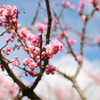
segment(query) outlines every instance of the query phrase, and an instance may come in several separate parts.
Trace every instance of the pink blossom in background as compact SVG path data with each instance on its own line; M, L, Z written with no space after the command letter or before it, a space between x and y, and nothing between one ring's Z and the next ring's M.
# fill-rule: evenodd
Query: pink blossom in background
M70 2L66 2L66 6L69 7L71 3Z
M51 26L53 26L53 30L56 31L57 27L55 23Z
M95 7L97 11L100 11L100 7L97 6L99 1L100 0L90 0L90 3Z
M80 5L78 7L77 11L79 14L80 16L85 7L87 3L85 2L83 1L85 0L80 0Z
M59 22L58 18L54 18L53 20L57 25Z
M63 38L67 38L68 39L69 38L68 34L64 31L65 32L61 32L60 35L57 35L57 39L60 41L62 41Z
M78 55L77 58L79 62L82 62L83 58L81 55Z
M65 52L68 54L72 52L70 51Z
M99 44L100 46L100 33L97 37L97 38L94 39L94 43Z
M70 27L69 25L63 29L67 30L65 31L68 31Z
M54 33L52 33L51 32L50 37L53 37L54 35Z
M62 31L60 35L63 40L64 36L65 38L69 38L68 34L64 31L63 33Z
M76 40L70 39L68 41L69 46L70 45L72 45L76 43Z
M58 87L55 92L55 94L58 100L65 100L65 93L63 89Z
M90 3L94 6L96 6L98 4L98 0L90 0Z
M100 7L96 6L96 10L100 12Z
M62 37L59 35L58 34L56 38L60 41L62 41Z
M77 33L77 37L78 36L80 41L81 41L82 35L83 34ZM87 40L87 38L85 36L83 42L86 42Z
M95 83L96 81L99 86L100 84L100 77L96 76L98 75L92 74L94 73L87 72L88 76L94 79L95 81Z
M11 98L15 97L17 92L18 92L19 87L15 84L13 83L12 82L12 81L7 80L1 77L0 78L0 97L1 99L3 95L3 99L6 100L11 100Z
M35 26L38 31L42 33L46 32L45 31L44 29L44 25L39 22L35 25ZM47 29L47 26L46 27Z
M18 59L18 56L15 56L15 59Z
M70 2L64 1L60 3L62 4L61 5L65 8L66 7L68 7L72 4Z
M81 20L85 20L86 18L86 16L85 15L81 15L80 18Z
M75 10L75 5L72 5L69 7L73 10Z
M66 1L62 1L61 4L63 7L66 3Z
M57 2L53 2L54 5L58 6L59 4Z

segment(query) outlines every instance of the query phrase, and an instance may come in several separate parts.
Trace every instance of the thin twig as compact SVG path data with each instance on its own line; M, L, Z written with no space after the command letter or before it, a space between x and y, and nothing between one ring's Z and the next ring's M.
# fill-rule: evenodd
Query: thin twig
M41 1L42 0L39 0L37 8L35 15L31 24L31 28L30 28L33 34L35 34L34 27L33 26L35 22L38 15L40 5Z

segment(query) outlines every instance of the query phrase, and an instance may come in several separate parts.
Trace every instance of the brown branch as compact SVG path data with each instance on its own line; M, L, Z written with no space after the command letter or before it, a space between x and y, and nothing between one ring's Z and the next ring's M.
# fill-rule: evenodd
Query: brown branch
M50 7L49 2L49 0L45 0L47 10L48 18L48 27L46 37L46 45L49 44L49 43L50 39L49 41L50 36L51 26L52 19ZM42 69L42 74L39 74L41 75L37 77L37 78L31 87L31 89L34 89L36 87L39 82L40 81L45 69ZM43 67L45 68L47 65L48 64L48 60L47 59L45 60L44 61Z
M4 67L6 70L8 74L13 80L13 81L17 83L20 88L25 89L27 87L22 83L23 82L18 79L10 68L7 62L4 60L2 55L0 55L1 57L0 62L1 60L1 63Z
M64 8L63 6L62 10L61 10L59 15L58 18L60 18L63 13L64 9Z
M6 70L8 74L13 80L13 81L17 83L20 88L18 95L14 98L12 99L15 100L22 100L20 99L24 96L28 96L31 100L41 100L33 91L30 87L29 89L26 85L25 86L23 82L18 79L10 68L7 62L3 59L2 55L0 55L0 59L1 63L4 67Z
M37 8L35 15L31 24L31 26L30 30L31 30L33 34L35 34L34 27L33 26L35 22L38 15L40 5L41 1L42 0L39 0Z
M36 95L35 92L34 93L32 89L27 87L27 88L23 90L21 89L20 88L19 92L17 96L12 99L15 100L21 100L22 98L22 97L26 96L32 100L41 100L41 98Z
M82 100L86 100L85 96L84 96L83 92L80 88L75 80L75 77L72 77L67 75L63 73L57 69L57 72L62 75L73 83L73 87L75 87L77 91L82 99Z
M16 65L17 67L23 70L24 70L24 71L36 76L38 76L40 75L33 72L31 72L22 67L18 65ZM6 63L11 63L15 61L11 61L6 58L2 55L3 59L6 61L8 62Z
M73 80L73 87L75 87L79 94L82 99L82 100L86 100L86 99L82 91L75 80L73 78L72 82Z
M47 11L48 17L48 27L46 37L46 44L50 44L49 43L50 39L49 41L50 36L51 28L52 19L50 7L49 2L49 0L45 0L46 4Z
M83 52L84 42L85 33L86 25L88 21L93 15L96 10L96 8L94 8L94 9L90 15L87 15L85 20L84 23L83 27L82 32L81 44L80 51L80 55L83 56ZM76 79L76 77L78 74L82 66L82 62L80 62L77 70L74 76Z
M74 54L73 50L69 44L68 42L68 38L66 38L67 44L68 44L68 48L70 51L72 55L75 59L77 61L78 63L78 61L75 54ZM56 12L54 10L54 14L56 18L57 17L59 21L59 25L61 30L62 30L63 33L64 31L64 30L62 26L58 17L57 16Z
M19 92L16 97L15 97L11 100L21 100L23 96L23 93L21 89L20 88Z
M1 36L3 36L9 29L9 27L6 31L1 34L0 35Z

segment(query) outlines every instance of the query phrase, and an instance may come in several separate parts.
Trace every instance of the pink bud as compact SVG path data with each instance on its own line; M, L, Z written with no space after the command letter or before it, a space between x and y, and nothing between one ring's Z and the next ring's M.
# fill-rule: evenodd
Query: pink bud
M80 18L81 20L85 20L86 18L86 16L85 15L81 15Z
M18 59L18 56L15 56L15 59Z
M82 62L83 57L80 55L77 56L79 62Z
M75 5L72 5L69 7L73 10L75 10Z
M6 42L7 44L10 40L11 39L6 38Z

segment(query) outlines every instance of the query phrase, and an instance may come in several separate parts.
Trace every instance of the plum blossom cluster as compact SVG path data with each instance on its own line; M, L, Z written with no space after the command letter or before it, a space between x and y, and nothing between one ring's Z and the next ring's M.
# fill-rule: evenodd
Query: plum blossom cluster
M23 61L23 65L28 66L30 72L32 72L36 74L39 72L35 71L35 67L36 69L39 65L40 57L40 48L39 47L40 43L40 39L39 35L38 37L33 34L29 33L27 29L26 28L22 28L18 33L20 36L20 37L25 39L28 40L27 45L26 46L22 46L23 50L28 53L30 53L32 57L33 57L35 61L39 61L38 62L34 62L33 59L30 59L26 57ZM43 51L44 51L46 52L42 52L42 59L41 57L42 61L44 59L48 59L52 58L55 53L56 55L58 51L61 51L62 53L63 49L63 45L56 39L52 41L52 44L47 44L47 45L43 47ZM29 76L30 74L33 78L34 77L36 76L29 73Z
M59 22L58 18L54 18L53 21L54 22L52 26L53 26L53 29L55 32L58 27L59 26L57 26Z
M48 44L45 46L44 47L44 48L46 52L45 54L49 56L51 56L48 58L52 58L52 56L58 53L58 51L59 51L63 52L63 48L64 48L62 44L56 39L52 41L52 44Z
M44 33L45 32L45 28L46 30L48 26L47 24L42 24L39 22L35 25L36 27L36 28L39 32Z
M23 61L23 65L26 66L28 66L29 69L28 70L33 73L38 74L38 72L34 70L36 69L34 68L40 67L40 61L42 60L49 59L53 57L53 55L55 55L60 51L62 52L64 47L63 46L60 42L56 39L52 41L52 44L48 44L45 46L41 48L42 50L41 52L40 49L40 45L41 35L46 32L44 31L47 29L48 25L47 25L48 23L43 24L41 23L40 22L35 25L36 29L41 33L37 36L36 35L29 32L27 28L24 27L19 30L17 29L19 29L19 25L17 19L17 15L18 11L16 6L11 7L10 5L5 6L4 4L0 9L0 20L1 26L4 26L8 28L5 32L11 34L10 38L6 38L6 44L8 44L10 42L14 42L15 38L17 39L17 42L21 43L20 47L22 47L22 48L26 53L30 55L31 58L29 58L25 57ZM7 47L6 50L2 49L2 52L6 55L10 55L14 49L15 48L18 46L16 44L14 48L13 47L11 48L12 47ZM19 66L20 64L19 59L18 61L18 56L15 56L15 59L11 61L11 65L14 66ZM46 73L48 69L48 74L50 69L51 70L53 71L49 72L53 74L56 69L55 67L53 68L52 68L48 66L46 69ZM53 20L55 24L55 29L53 30L56 30L56 24L60 23L58 22L60 21L56 18ZM64 37L68 37L67 34L63 33L61 33L61 37L64 38ZM0 64L0 66L2 70L3 72L4 70L4 68L2 64ZM32 77L34 77L37 75L33 75L29 73ZM14 29L15 31L12 30ZM41 55L41 60L40 58Z
M83 11L87 3L85 2L83 1L85 0L80 0L80 5L78 7L77 11L80 16L81 21L82 20L85 20L86 16L84 15L82 15L82 11Z
M35 60L35 61L39 61L38 62L34 62L33 59L30 59L26 57L23 61L23 65L27 65L29 69L29 71L35 73L36 74L39 72L35 71L35 67L36 69L39 65L40 61L40 48L35 46L30 45L30 46L28 44L29 49L30 48L29 51L33 56ZM63 50L63 45L56 39L52 41L52 44L48 44L42 48L44 49L43 50L41 60L49 59L53 57L53 55L57 54L59 50L60 51L62 52ZM35 77L35 75L33 75L29 74L33 77Z
M39 66L40 60L40 34L37 36L29 32L27 28L23 27L24 28L21 28L18 32L19 37L17 37L17 42L24 41L26 44L22 46L22 48L26 53L31 55L31 58L24 58L23 63L24 66L28 66L30 72L37 74L39 73L36 70L35 72L35 68L39 67L40 65ZM57 54L59 50L60 51L62 52L63 50L63 45L56 39L52 41L52 44L48 44L42 48L41 59L42 60L49 59L53 57L53 55ZM36 23L36 27L38 31L42 33L44 31L41 29L48 27L44 25L43 27L43 24L38 23L37 25ZM20 65L20 63L18 59L18 56L15 56L15 58L12 62L11 64L12 66L16 66ZM8 47L6 51L3 48L2 51L4 52L8 55L10 55L13 49L13 48ZM6 43L7 43L16 37L14 34L12 34L10 39L6 39ZM33 75L29 73L29 75L32 75L30 76L34 77L37 75ZM55 21L57 23L58 23L56 19ZM38 26L39 25L41 26Z
M81 63L83 59L82 55L78 55L77 52L74 52L74 54L76 57L79 63ZM67 54L71 53L70 49L67 53Z
M100 8L96 5L98 5L99 0L90 0L90 3L95 7L97 11L100 11Z
M10 55L12 52L12 48L8 47L6 53L8 55Z
M15 56L15 60L13 60L11 64L12 66L16 66L20 65L20 63L18 59L18 56Z
M69 38L68 43L70 46L74 44L76 44L76 40L70 39Z
M68 7L73 10L75 10L75 5L71 5L71 3L67 1L63 1L62 3L61 1L61 5L65 8Z
M17 8L16 6L11 7L10 5L5 5L7 6L3 5L2 6L0 9L0 26L4 26L9 27L10 30L9 30L8 29L7 33L12 33L10 31L11 30L14 29L15 29L15 30L19 28L20 24L19 26L17 19L16 20Z
M6 40L6 43L11 42L13 42L15 37L13 36L15 35L11 35L11 38L6 38L5 42Z
M49 73L54 74L56 70L56 67L51 66L53 65L48 65L47 69L46 70L46 74L48 75L51 74Z
M35 69L38 65L38 64L34 62L32 58L26 58L28 57L24 58L23 63L23 65L27 65L29 69L29 71L35 74L38 74L38 72L33 70L35 70ZM35 77L35 75L33 75L29 73L28 73L30 76Z
M63 37L64 38L68 39L69 38L68 34L64 31L65 32L61 32L60 35L57 36L57 39L61 41L62 41ZM67 29L66 28L66 30L67 30Z
M57 54L59 50L60 51L62 52L63 50L63 45L56 39L52 41L52 44L48 44L42 48L44 49L43 50L46 52L42 52L42 56L41 60L49 59L53 57L53 55ZM33 56L34 56L37 61L38 59L38 62L37 63L32 60L34 59L25 58L23 61L23 65L27 65L29 69L29 71L30 71L37 74L37 73L38 72L34 71L36 67L37 68L39 66L40 58L40 54L39 56L40 49L38 47L30 46L30 49L33 54ZM34 78L34 75L33 76Z

